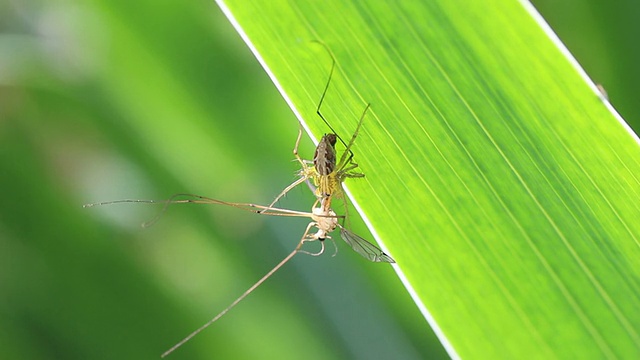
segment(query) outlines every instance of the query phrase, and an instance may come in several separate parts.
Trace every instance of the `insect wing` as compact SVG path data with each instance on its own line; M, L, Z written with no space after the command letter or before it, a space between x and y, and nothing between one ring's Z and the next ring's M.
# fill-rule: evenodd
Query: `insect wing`
M341 226L341 230L340 233L343 240L356 252L369 260L373 262L379 262L396 263L393 259L376 246L352 232Z

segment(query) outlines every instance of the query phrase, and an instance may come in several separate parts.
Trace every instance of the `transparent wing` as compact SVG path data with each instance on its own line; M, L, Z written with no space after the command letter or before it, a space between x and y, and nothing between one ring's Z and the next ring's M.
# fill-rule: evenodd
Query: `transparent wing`
M356 234L348 230L342 226L340 226L340 234L343 240L356 252L369 260L373 262L379 262L396 263L393 259L376 246L367 241Z

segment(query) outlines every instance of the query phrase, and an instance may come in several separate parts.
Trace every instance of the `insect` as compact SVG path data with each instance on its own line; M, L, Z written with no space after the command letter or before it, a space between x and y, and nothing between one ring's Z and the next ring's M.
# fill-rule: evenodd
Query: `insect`
M340 227L340 234L344 241L356 252L372 262L381 262L396 263L393 259L376 246L349 230L337 221L345 217L338 215L324 204L325 199L317 199L312 207L312 212L306 212L277 208L248 203L240 203L228 202L194 194L181 193L172 196L166 200L151 200L127 199L85 204L83 208L125 203L165 204L163 208L158 215L148 222L143 223L143 228L153 225L164 212L169 205L190 203L197 204L211 204L224 205L259 214L273 216L298 217L307 217L313 220L306 229L303 239L308 235L312 227L316 227L318 231L312 238L322 242L327 238L331 238L328 234ZM320 255L325 251L323 242L321 252L312 255ZM176 199L184 196L187 199ZM266 208L270 211L265 212Z
M289 191L303 182L312 180L315 194L318 199L324 199L323 205L327 211L331 206L331 202L334 196L343 199L345 212L347 208L346 199L343 193L342 184L346 178L357 178L364 177L363 173L357 172L358 164L353 161L354 154L351 149L359 133L364 118L371 105L367 104L359 120L355 130L348 144L338 135L321 113L321 108L330 85L336 64L335 59L327 46L322 42L314 41L324 47L331 56L332 62L329 76L316 109L316 113L329 128L331 132L324 135L317 146L314 154L313 161L303 160L298 153L298 149L302 134L302 126L300 129L294 147L293 154L302 167L298 173L299 178L284 189L263 212L267 212ZM335 146L338 140L344 145L345 149L341 156L337 160Z
M355 131L348 144L339 137L323 116L320 110L330 84L336 63L332 54L332 64L328 79L317 107L316 112L332 132L324 135L317 147L312 161L304 160L297 153L302 134L302 127L298 134L293 152L296 159L301 165L301 170L297 173L300 177L284 189L270 205L266 206L244 203L232 203L192 194L177 194L165 201L143 200L119 200L85 205L85 207L123 203L165 203L162 211L152 220L143 224L144 227L152 225L170 204L189 203L225 205L260 214L275 216L306 217L311 219L294 250L279 263L226 308L206 323L165 352L162 357L167 356L220 318L252 292L298 253L304 253L315 256L323 254L325 250L324 239L331 239L330 233L339 228L341 238L355 251L372 262L380 262L395 263L393 259L376 246L351 231L338 221L348 221L346 199L343 193L342 184L345 179L363 177L362 173L356 171L358 164L353 161L353 153L351 149L359 132L364 118L371 104L367 104L359 120ZM295 187L306 180L310 185L316 197L310 213L273 207L278 200ZM343 198L345 215L337 215L331 206L333 197ZM302 249L304 244L313 241L320 241L321 249L315 253ZM335 146L338 140L344 145L345 150L337 160ZM328 47L320 42L330 54Z
M89 204L83 206L90 207L123 203L138 203L165 204L160 214L150 221L143 224L143 226L148 226L154 223L170 204L192 203L199 204L213 204L230 206L255 213L273 216L306 217L311 219L297 245L292 252L235 300L227 307L206 323L162 354L163 359L219 319L246 297L297 254L302 253L317 256L323 254L325 249L324 240L331 239L330 233L339 227L341 238L355 251L372 262L380 262L395 263L393 259L376 246L344 227L338 220L345 217L338 215L322 202L327 199L317 199L313 205L311 212L306 212L270 207L247 203L238 203L228 202L193 194L177 194L164 201L146 200L136 200L128 199ZM317 252L310 252L302 249L304 244L313 241L320 241L321 249ZM186 199L177 199L181 197L186 197ZM270 211L265 212L266 208Z

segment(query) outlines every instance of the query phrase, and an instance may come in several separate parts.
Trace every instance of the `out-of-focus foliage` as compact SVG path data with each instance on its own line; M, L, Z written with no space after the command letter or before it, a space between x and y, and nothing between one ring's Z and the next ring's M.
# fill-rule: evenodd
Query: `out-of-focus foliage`
M269 202L292 178L296 167L290 154L298 124L261 69L212 1L170 3L153 1L10 1L0 2L0 184L3 194L0 204L0 347L3 357L15 359L134 359L157 358L159 354L219 311L289 252L306 223L289 219L267 219L225 208L171 207L154 227L143 230L138 225L154 216L159 209L142 205L123 205L82 210L82 203L125 198L165 198L176 192L190 192L233 201ZM425 323L388 266L369 264L340 244L338 257L298 257L226 317L175 354L173 358L413 358L443 355L437 344L423 340ZM624 35L612 35L624 23L638 26L638 21L623 22L605 12L596 10L586 24L601 24L598 31L586 33L586 44L604 33L610 41L592 56L575 48L581 39L562 38L590 73L605 85L613 102L631 122L640 112L634 99L639 82L636 67L621 68L620 64L636 64L638 47L629 46ZM310 194L302 187L285 199L282 205L303 210L310 206ZM572 28L568 19L556 19L552 26ZM558 11L538 3L549 18ZM301 150L308 157L312 150L307 141ZM634 34L634 29L624 29L625 36ZM604 65L593 59L608 58Z
M227 200L267 203L294 178L296 168L291 152L298 130L297 121L251 54L213 2L95 1L80 2L58 1L8 1L0 4L0 183L3 193L0 210L0 357L15 359L137 359L154 358L217 313L291 251L306 226L305 220L265 218L229 208L178 206L170 208L152 228L142 229L139 224L154 217L160 209L149 205L132 204L83 209L82 203L128 198L164 199L176 192L189 192ZM427 326L390 267L366 262L340 243L338 257L298 256L223 319L176 352L171 358L343 358L380 356L406 358L425 357L434 350L442 355L436 340L425 342L422 334ZM309 210L314 198L305 186L298 188L279 204L290 209ZM312 155L312 146L305 136L300 152L307 158ZM361 226L355 231L367 237L366 230Z

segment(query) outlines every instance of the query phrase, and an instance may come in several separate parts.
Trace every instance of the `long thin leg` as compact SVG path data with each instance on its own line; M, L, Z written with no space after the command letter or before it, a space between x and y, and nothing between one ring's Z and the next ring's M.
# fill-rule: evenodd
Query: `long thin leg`
M301 158L299 155L298 150L300 141L302 136L303 130L302 124L300 123L298 135L294 146L293 153L297 161L305 168L306 164Z
M340 140L344 144L343 140L338 136L335 131L324 117L320 110L327 92L332 78L336 63L335 59L333 55L327 45L319 41L315 40L313 41L323 46L328 53L331 57L332 61L331 70L330 68L329 76L326 83L317 107L316 112L317 114L329 128Z
M301 123L298 134L294 147L293 152L296 160L300 163L302 168L300 172L301 177L292 183L288 186L271 202L267 208L259 212L262 213L267 212L271 208L284 196L292 189L301 183L308 180L310 172L308 167L307 162L300 157L298 152L299 144L301 140L303 129Z
M346 149L341 157L337 167L337 169L340 169L346 165L352 162L353 154L351 148L354 144L355 140L358 135L363 122L363 120L367 112L371 105L369 102L365 108L358 122L358 124L350 140L348 145L345 145ZM347 153L349 154L347 159ZM357 168L357 163L356 166Z
M351 223L349 215L349 209L348 211L349 204L347 199L346 194L343 193L343 197L342 197L344 209L343 225L346 221L346 226L350 231L351 227Z
M339 172L339 178L341 181L345 178L358 178L366 176L362 173L353 172L353 169L354 170L360 166L356 163L351 161L350 165L346 166L342 169Z
M322 94L316 110L316 113L336 136L345 147L346 148L345 152L341 158L339 164L348 163L353 158L353 154L351 148L357 136L361 126L362 122L367 111L371 107L368 103L359 120L358 125L348 145L344 141L336 132L328 122L322 114L320 110L327 92L335 69L336 63L335 58L330 50L327 45L319 41L315 40L313 41L323 46L328 53L331 57L332 63L328 79ZM349 156L345 163L344 159L348 151Z
M158 220L171 204L184 204L188 203L199 204L212 204L229 206L237 208L245 211L272 216L306 217L312 219L312 213L271 207L248 203L233 203L206 197L199 195L184 193L172 195L168 200L152 200L126 199L111 201L96 203L89 203L82 206L86 208L107 205L125 203L136 203L159 204L164 205L158 214L151 220L143 223L142 227L148 227L154 224ZM179 197L188 197L188 199L175 199Z
M271 270L233 302L229 306L206 323L169 349L160 356L163 358L170 354L174 351L199 333L206 328L219 319L235 306L260 285L281 267L285 264L298 253L298 248L293 251Z
M240 302L253 291L290 260L298 253L305 242L313 240L308 237L309 230L316 224L312 221L307 227L303 236L294 250L272 269L234 301L226 308L206 323L173 346L162 354L161 357L164 358L180 347L223 316Z
M307 180L308 178L307 176L303 176L298 179L285 188L265 209L258 211L260 213L265 213L269 211L282 197L286 195L287 192L294 188L301 183Z

